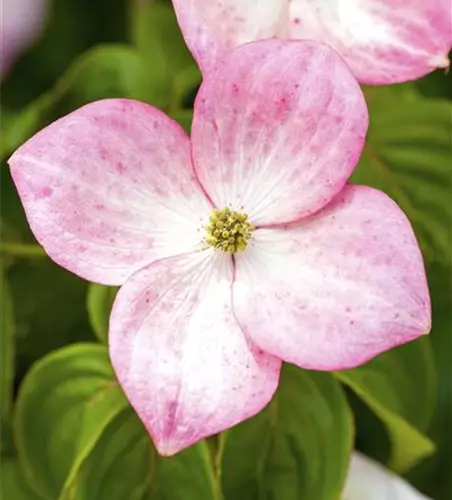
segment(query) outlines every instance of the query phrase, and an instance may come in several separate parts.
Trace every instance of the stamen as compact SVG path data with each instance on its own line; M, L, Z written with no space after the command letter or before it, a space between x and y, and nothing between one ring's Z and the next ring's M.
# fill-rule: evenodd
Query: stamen
M206 241L209 245L224 252L233 253L245 250L254 228L252 224L250 223L246 214L233 211L227 207L221 210L215 210L209 219L209 223L205 228L207 232Z

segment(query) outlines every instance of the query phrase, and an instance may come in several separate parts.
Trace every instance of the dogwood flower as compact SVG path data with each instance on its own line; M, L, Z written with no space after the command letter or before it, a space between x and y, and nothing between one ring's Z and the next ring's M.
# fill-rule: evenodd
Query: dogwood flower
M110 318L109 344L112 362L122 387L162 454L172 454L201 439L225 429L259 412L269 401L277 387L282 359L306 368L329 370L353 367L386 350L430 331L429 297L421 254L411 227L400 208L383 193L367 187L346 184L361 153L368 124L367 109L360 88L342 59L331 49L315 42L271 40L242 46L205 79L195 101L191 140L174 121L153 107L135 101L118 99L94 102L51 124L18 149L8 163L33 232L54 261L85 279L108 285L121 285Z
M452 46L452 8L449 0L255 0L172 0L187 44L205 75L226 53L244 43L267 38L280 37L295 39L311 39L327 44L336 50L344 57L355 76L360 82L370 84L385 84L401 82L418 78L438 68L447 68L449 64L448 53Z
M0 78L3 78L10 68L13 62L20 54L39 34L43 26L46 4L45 0L2 0L0 21L1 27L0 73Z
M354 452L351 459L346 485L343 493L342 500L430 500L414 489L411 485L376 462L358 452Z

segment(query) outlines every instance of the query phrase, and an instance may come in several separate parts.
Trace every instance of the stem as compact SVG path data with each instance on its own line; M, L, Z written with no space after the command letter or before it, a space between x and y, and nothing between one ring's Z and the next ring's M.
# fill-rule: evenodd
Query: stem
M3 266L0 266L0 283L2 295L2 305L1 309L2 319L2 333L0 337L0 341L2 356L2 363L0 368L1 372L2 392L2 401L1 416L9 429L10 419L12 415L13 388L15 369L14 371L15 357L15 341L14 337L15 331L15 327L13 305L10 289L4 273Z
M155 0L130 0L130 4L128 17L129 29L128 28L129 34L129 40L132 45L136 45L136 35L135 31L136 29L136 25L138 22L138 18L145 9L147 7Z
M2 243L0 246L0 251L2 254L11 255L17 257L35 258L38 257L45 257L46 253L44 252L43 248L38 245L31 244L11 243Z

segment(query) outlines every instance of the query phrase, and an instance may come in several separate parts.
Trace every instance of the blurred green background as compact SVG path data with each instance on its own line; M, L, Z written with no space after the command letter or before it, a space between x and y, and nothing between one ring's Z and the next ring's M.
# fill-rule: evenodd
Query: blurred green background
M37 245L29 229L5 162L11 152L43 126L87 102L106 97L128 97L146 101L164 110L189 130L193 100L202 77L185 47L169 1L123 0L55 0L48 2L46 24L41 36L17 61L1 85L1 145L2 371L2 496L5 500L74 498L85 499L215 498L216 482L220 481L226 498L262 498L262 478L256 479L255 456L263 453L258 443L268 412L236 428L225 445L213 440L185 452L173 461L161 461L155 456L141 427L119 395L117 405L107 398L105 405L118 411L105 418L97 433L98 414L89 421L89 440L80 426L74 435L71 430L86 408L68 416L66 408L87 402L75 381L82 381L95 394L93 379L112 380L104 347L108 315L115 290L92 286L53 264ZM404 208L414 225L425 257L433 303L433 329L430 341L423 339L379 358L360 372L335 376L304 374L322 395L343 391L355 416L357 446L371 456L390 463L435 500L452 499L452 369L452 199L451 124L452 74L438 71L416 82L388 87L364 89L371 115L371 125L365 151L352 180L384 189ZM309 393L295 397L288 389L304 384L288 371L280 399L301 397L301 408L311 405L313 414L300 418L299 430L291 431L297 420L289 421L282 417L278 431L288 443L300 441L304 465L289 466L285 474L300 476L316 467L306 465L310 457L324 467L341 461L335 456L327 457L306 444L317 419L315 398ZM320 488L318 479L300 480L307 500L328 500L331 493ZM320 430L327 434L315 446L326 446L348 417L338 418ZM274 478L263 488L279 499L294 498ZM267 461L268 477L277 477L273 469L290 451L275 451ZM206 460L214 457L212 468L220 459L224 471L222 479L212 480ZM29 374L33 363L59 348L78 343L73 350L59 351ZM66 381L63 367L71 367L73 356L84 356L88 367L67 368L67 386L56 381ZM20 409L13 408L18 390L27 373L30 380L23 390ZM331 409L334 415L344 405L339 394ZM431 452L423 433L436 442L436 454ZM66 480L73 490L58 496ZM117 474L124 476L118 484L112 480ZM49 402L43 396L59 395ZM408 472L407 466L420 462Z

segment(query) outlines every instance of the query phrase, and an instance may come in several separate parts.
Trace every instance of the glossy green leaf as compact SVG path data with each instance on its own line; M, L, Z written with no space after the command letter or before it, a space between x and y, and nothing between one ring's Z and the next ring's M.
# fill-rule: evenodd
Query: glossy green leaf
M282 380L276 396L268 408L252 419L241 424L225 433L221 466L222 483L226 500L245 498L249 500L272 499L297 500L301 499L332 500L339 499L346 475L353 437L353 427L352 416L340 385L330 374L304 371L287 364L283 370Z
M170 458L161 457L156 454L149 437L143 426L132 410L128 408L115 418L108 426L79 470L72 483L58 500L85 500L90 497L99 500L157 500L220 500L205 442L199 443Z
M96 344L77 344L54 352L37 362L28 373L20 389L14 422L19 459L29 482L43 498L57 498L64 486L72 483L80 467L95 446L107 426L128 404L114 377L109 361L106 348Z
M135 50L129 46L112 44L95 47L77 59L50 91L43 95L22 111L8 119L8 127L2 127L1 145L0 154L4 158L37 131L49 123L62 116L89 102L100 99L117 97L126 98L131 98L156 104L158 91L154 91L152 69L145 59Z
M452 394L451 371L452 337L452 262L448 265L435 263L427 266L428 276L432 301L432 331L430 336L433 348L438 373L437 396L437 402L436 411L430 426L429 432L437 445L437 452L410 473L411 480L430 497L436 500L449 500L452 496L452 476L450 472L450 461L452 446L451 424L452 420ZM419 410L423 406L419 404Z
M170 458L166 458L158 456L155 456L153 484L147 500L221 500L218 483L216 483L208 449L205 442L200 442Z
M36 494L27 484L20 469L17 459L13 458L7 458L9 459L2 458L0 470L0 498L3 500L46 500Z
M392 447L389 466L399 471L406 471L423 458L434 452L434 444L421 431L427 428L434 410L435 396L435 372L431 346L428 338L423 338L383 354L358 368L335 373L336 377L353 390L384 423L388 431Z
M184 96L201 82L201 75L194 60L186 46L179 28L174 11L171 6L150 0L144 0L136 3L132 20L132 32L133 40L137 48L153 67L153 88L155 92L155 104L159 107L163 108L170 113L182 107Z
M20 461L28 481L43 498L51 500L85 500L90 497L99 500L142 500L144 495L160 500L218 499L212 468L206 444L200 443L169 459L156 456L149 436L138 418L128 404L114 378L105 347L97 344L78 344L52 353L37 363L27 375L20 390L16 413L15 426Z
M389 87L369 89L366 94L371 119L370 127L363 155L351 181L373 186L384 190L402 207L414 225L416 234L419 239L425 255L430 259L445 260L450 259L452 212L450 208L450 195L452 188L451 164L452 160L450 136L450 119L452 111L452 104L447 101L428 99L398 91Z
M103 343L107 343L108 339L109 318L111 310L117 291L117 287L110 287L97 284L91 284L88 290L87 299L87 306L90 323L97 338Z
M153 457L150 439L134 412L129 406L117 415L106 428L85 460L75 474L58 500L142 500L144 494L148 491L150 484L153 479L152 468Z

